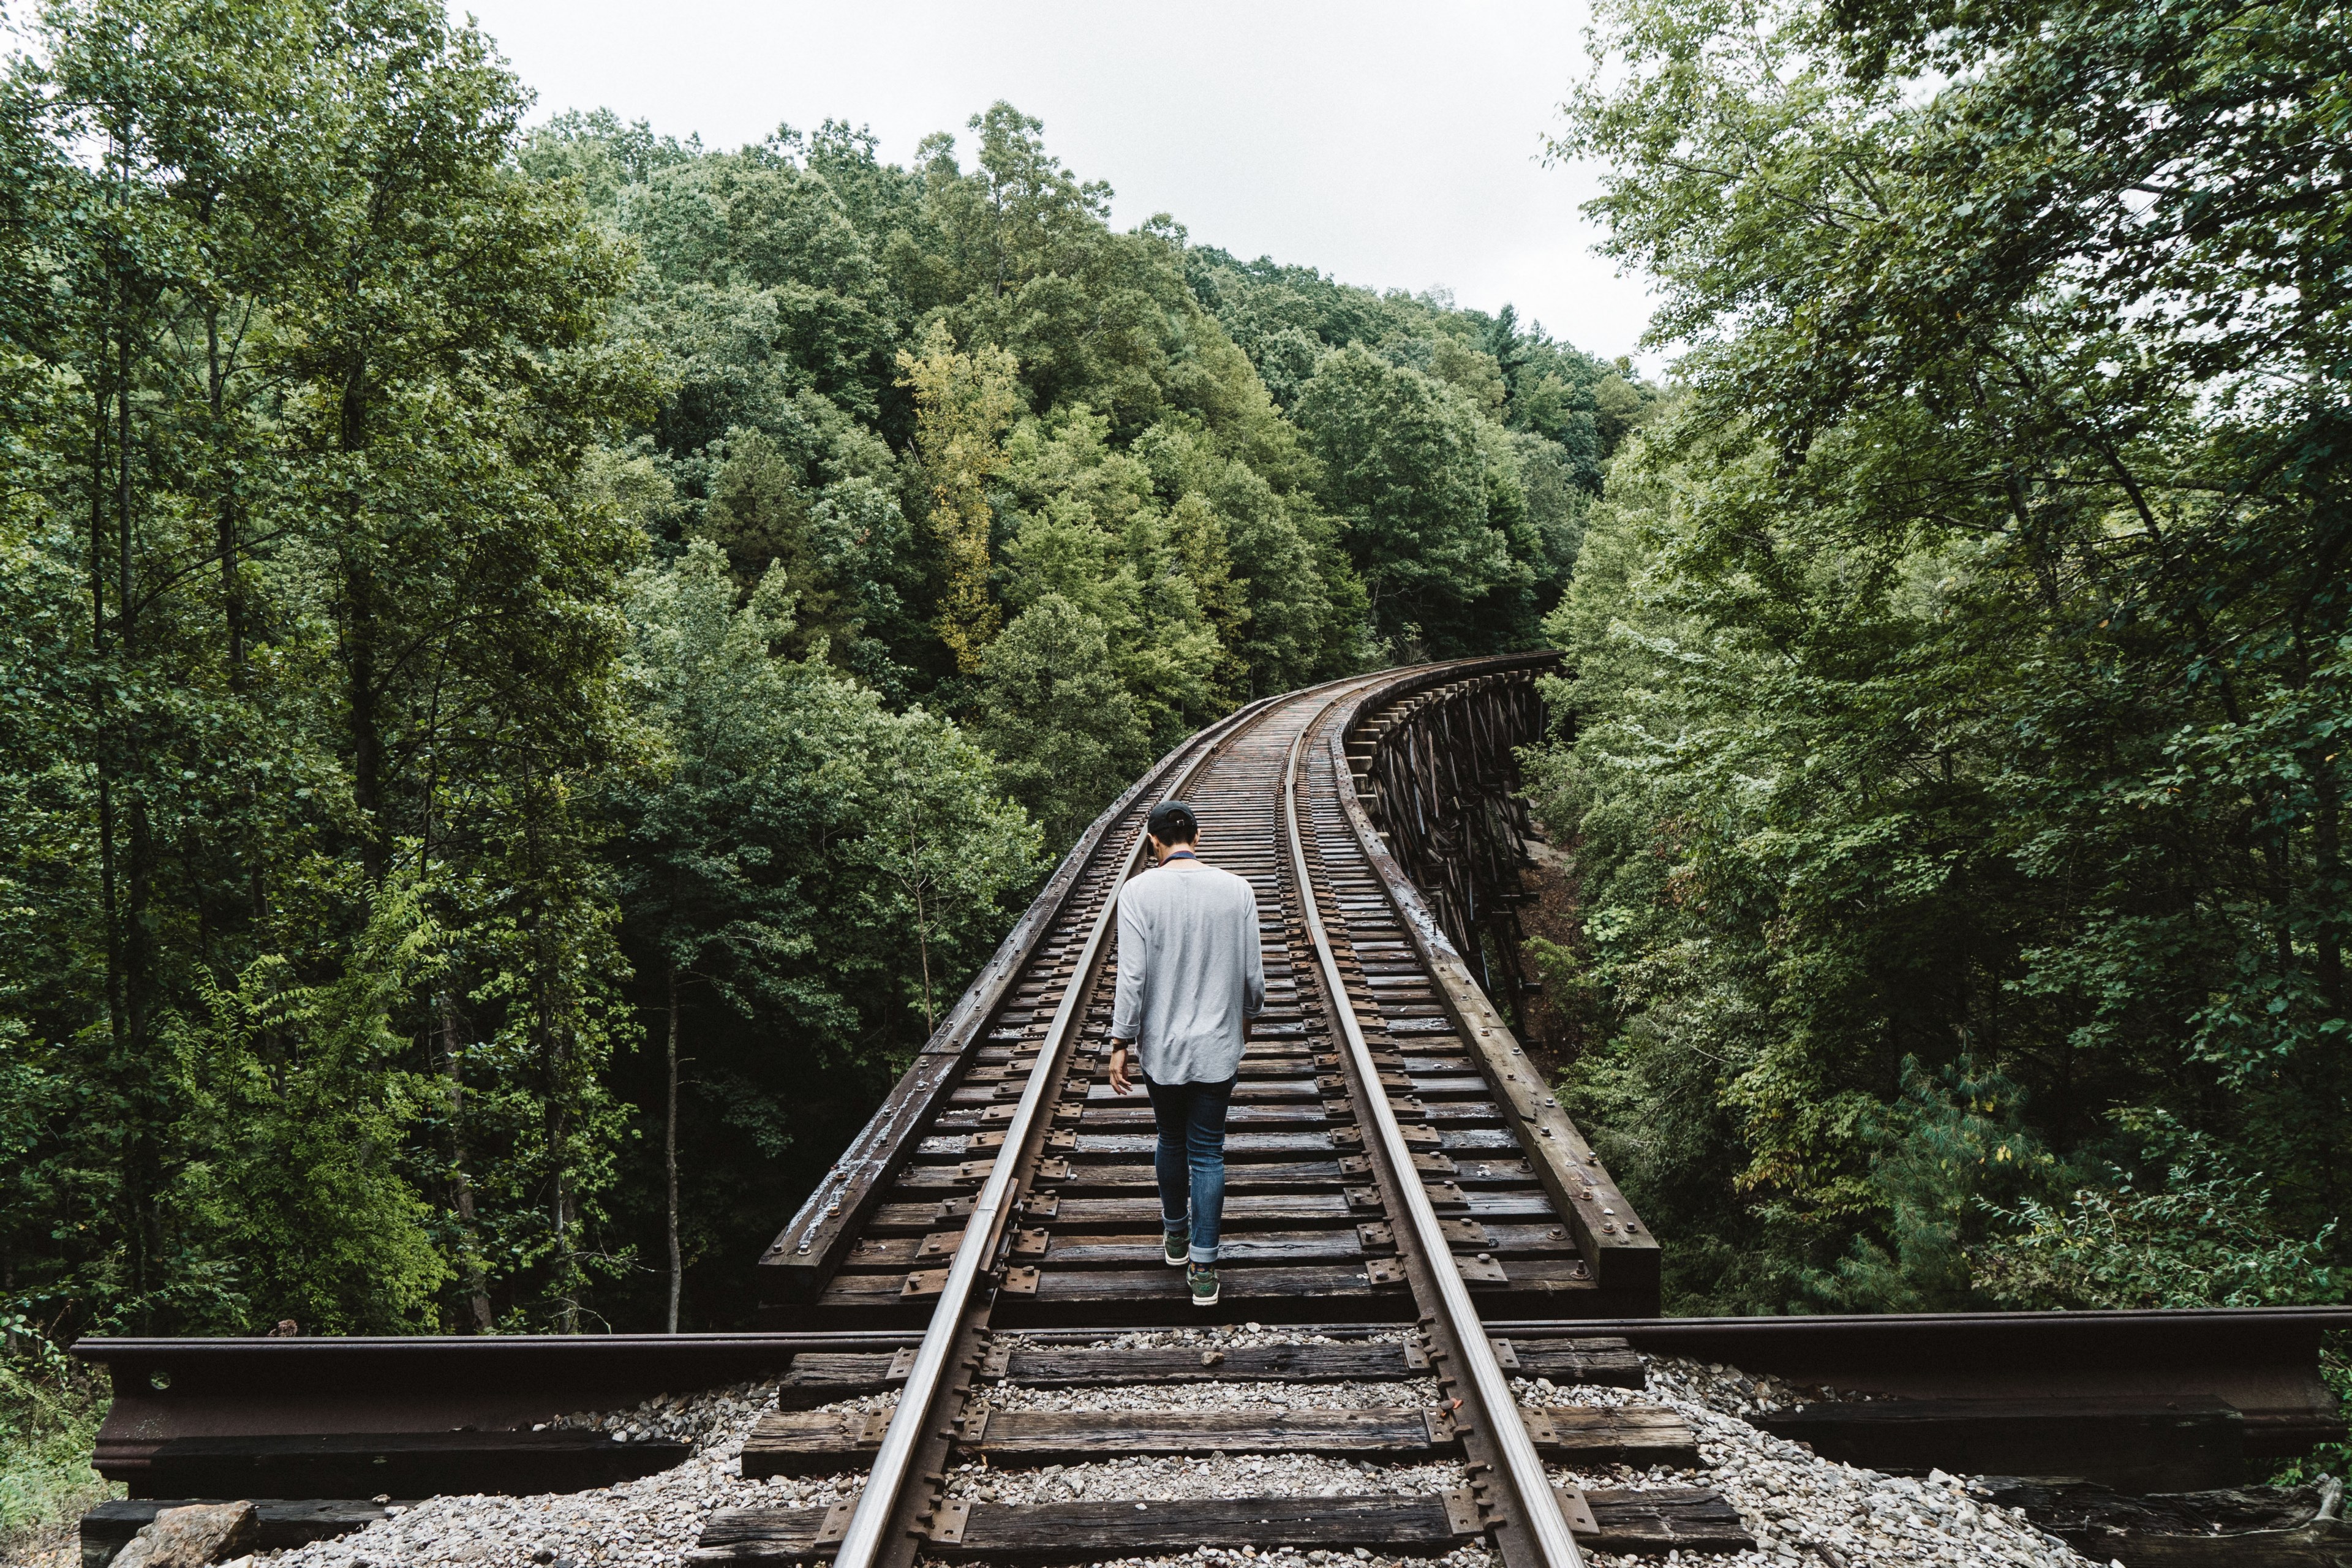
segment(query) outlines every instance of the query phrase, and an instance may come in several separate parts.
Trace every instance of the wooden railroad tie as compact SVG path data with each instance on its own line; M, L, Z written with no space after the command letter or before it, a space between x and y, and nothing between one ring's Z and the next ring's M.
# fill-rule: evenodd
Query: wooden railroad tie
M967 1501L953 1517L955 1557L981 1561L1087 1561L1206 1546L1222 1548L1376 1549L1388 1552L1447 1552L1485 1532L1489 1522L1465 1488L1457 1494L1409 1497L1202 1499L1160 1501L1113 1500L1023 1505ZM1746 1551L1755 1546L1734 1508L1717 1493L1704 1489L1660 1488L1636 1491L1596 1489L1562 1497L1580 1544L1591 1550L1654 1555ZM770 1562L825 1555L824 1526L835 1510L818 1508L730 1509L714 1516L688 1561L702 1563ZM936 1514L927 1539L945 1545Z
M1396 1381L1428 1374L1428 1358L1413 1344L1344 1342L1216 1349L1055 1346L1029 1349L1001 1342L991 1349L979 1372L982 1381L1010 1381L1030 1388L1080 1388L1140 1384L1206 1384L1273 1381L1309 1384ZM1637 1389L1644 1383L1639 1358L1621 1338L1564 1338L1496 1342L1498 1360L1517 1376L1548 1378L1557 1384L1588 1384ZM803 1352L794 1358L778 1390L780 1408L794 1411L886 1392L902 1384L915 1354L908 1349L894 1352Z
M1409 1406L1339 1410L1260 1405L1217 1411L1066 1412L1005 1411L964 1417L955 1432L959 1450L1004 1465L1067 1463L1135 1455L1309 1453L1411 1463L1460 1451L1461 1433L1450 1408ZM1581 1464L1696 1465L1696 1436L1678 1415L1660 1405L1532 1407L1520 1412L1540 1452ZM742 1450L741 1473L747 1479L837 1471L862 1464L879 1444L887 1416L863 1413L781 1411L760 1421Z

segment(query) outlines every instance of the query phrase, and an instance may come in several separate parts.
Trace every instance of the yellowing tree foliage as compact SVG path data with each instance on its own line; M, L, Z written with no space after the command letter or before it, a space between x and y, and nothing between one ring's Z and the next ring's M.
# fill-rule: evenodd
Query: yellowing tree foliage
M947 556L947 582L936 626L963 673L974 673L1003 622L988 589L992 510L985 492L988 480L1006 466L1001 437L1023 405L1014 381L1018 366L1012 353L992 343L961 353L947 325L935 321L924 336L920 356L899 352L900 384L913 390L917 405L916 446L931 484L932 508L929 521Z

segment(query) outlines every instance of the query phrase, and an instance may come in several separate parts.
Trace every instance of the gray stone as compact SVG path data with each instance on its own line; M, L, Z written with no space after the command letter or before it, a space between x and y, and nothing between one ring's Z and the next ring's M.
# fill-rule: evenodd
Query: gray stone
M250 1500L215 1504L198 1504L163 1510L133 1537L114 1560L113 1568L200 1568L250 1552L258 1537L258 1513Z

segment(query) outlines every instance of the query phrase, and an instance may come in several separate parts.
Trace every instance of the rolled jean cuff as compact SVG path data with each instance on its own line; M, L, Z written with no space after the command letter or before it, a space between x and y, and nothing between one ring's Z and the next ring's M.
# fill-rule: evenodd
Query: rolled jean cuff
M1189 1262L1195 1265L1214 1265L1218 1260L1221 1248L1215 1247L1204 1248L1194 1243L1190 1249Z
M1191 1226L1191 1220L1189 1215L1170 1218L1163 1214L1163 1231L1171 1235L1180 1232L1189 1233Z

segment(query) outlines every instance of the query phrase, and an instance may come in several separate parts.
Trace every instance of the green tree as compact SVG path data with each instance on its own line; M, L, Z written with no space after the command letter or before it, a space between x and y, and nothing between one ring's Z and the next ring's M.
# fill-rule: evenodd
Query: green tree
M1047 592L1022 612L991 648L983 666L985 687L979 733L999 761L1008 785L1044 826L1048 844L1068 846L1150 759L1150 736L1133 699L1110 667L1108 639L1101 622L1056 593Z
M808 1085L829 1072L878 1076L911 1052L986 952L1010 900L1035 878L1036 832L1000 792L987 760L951 727L917 711L898 715L820 659L790 658L792 584L776 566L740 607L724 557L700 540L672 567L642 569L635 580L627 668L634 708L661 748L656 767L614 777L605 802L621 832L614 852L625 946L638 956L640 1005L664 1046L658 1090L664 1157L659 1209L669 1262L666 1322L677 1329L688 1267L709 1253L751 1259L773 1207L732 1220L696 1196L733 1184L776 1195L776 1175L718 1151L750 1137L771 1163L797 1139L826 1131L809 1120ZM705 1149L700 1170L682 1169L682 1149ZM736 1139L693 1135L731 1126Z
M1326 355L1299 395L1294 413L1311 451L1323 464L1322 499L1345 523L1349 555L1367 589L1377 628L1402 646L1423 637L1440 653L1479 645L1466 639L1470 608L1493 595L1524 589L1532 578L1494 516L1497 489L1517 480L1496 468L1475 406L1451 389L1410 368L1389 364L1366 349L1352 346Z
M5 1221L8 1236L59 1235L16 1289L105 1322L218 1324L238 1267L258 1321L300 1308L350 1322L415 1321L416 1292L449 1271L414 1247L417 1223L438 1247L464 1219L414 1205L467 1182L400 1076L433 1060L451 996L473 997L483 1042L505 1041L498 1096L528 1099L530 1125L509 1128L500 1266L513 1300L577 1300L584 1202L608 1153L596 1094L604 960L592 847L565 805L577 778L615 758L616 581L638 538L583 480L590 447L652 390L641 363L599 338L622 260L572 205L512 169L519 91L477 32L396 0L209 5L112 0L45 12L38 51L12 64L7 92L29 146L8 179L23 261L54 279L50 313L18 315L11 346L58 399L12 433L9 545L35 564L18 583L37 601L5 680L47 747L40 770L16 773L5 858L41 944L0 961L0 985L61 1097L33 1152L47 1176ZM474 922L449 948L480 962L467 978L384 971L386 900L404 888L442 927ZM352 1148L386 1152L352 1168L347 1219L274 1180L319 1157L328 1103L348 1104ZM44 643L66 583L79 585L77 647ZM380 1289L343 1278L373 1237L384 1245ZM276 1170L231 1154L279 1141Z
M937 627L962 672L974 672L1002 621L988 585L993 512L987 496L987 483L1004 465L1000 438L1020 407L1013 356L992 344L961 353L945 325L935 321L924 339L922 356L900 352L901 382L914 393L918 409L916 444L931 492L929 524L946 558L946 582Z
M2012 1208L1986 1205L2001 1226L1979 1246L1973 1262L1981 1289L2002 1306L2029 1310L2246 1307L2339 1301L2345 1289L2328 1258L2331 1223L2309 1239L2283 1233L2259 1173L2245 1173L2210 1136L2189 1131L2164 1113L2122 1110L2114 1116L2120 1131L2138 1143L2133 1169L2111 1165L2099 1182L2076 1186L2061 1205L2025 1196Z
M1581 838L1588 932L1622 1032L1578 1072L1591 1095L1651 1106L1666 1087L1655 1052L1706 1048L1705 1088L1734 1134L1704 1203L1727 1249L1763 1247L1781 1268L1748 1304L1780 1307L1870 1248L1893 1262L1867 1289L1849 1272L1840 1300L1949 1300L1975 1287L1903 1239L1902 1065L1973 1063L2021 1089L2017 1123L2059 1160L2025 1213L2059 1214L2061 1171L2122 1155L2111 1112L2168 1113L2268 1174L2266 1237L2320 1237L2331 1266L2346 1197L2345 880L2340 847L2347 531L2336 369L2346 358L2341 162L2324 148L2346 41L2314 11L2183 10L2154 0L2060 0L1999 16L1791 3L1741 16L1648 0L1612 7L1596 39L1612 67L1575 99L1560 150L1607 161L1611 249L1662 279L1657 337L1689 342L1686 399L1621 452L1555 628L1579 673L1559 694L1579 738L1544 760L1547 817Z
M435 1234L431 1207L407 1178L404 1145L423 1110L427 1084L401 1068L410 1045L389 1026L411 976L401 952L386 950L413 929L415 905L404 893L387 897L352 968L331 986L303 986L281 958L259 960L229 989L206 994L207 1015L175 1041L178 1102L184 1107L173 1141L182 1154L167 1202L190 1250L173 1289L174 1316L192 1329L236 1334L274 1314L296 1320L307 1331L377 1333L436 1328L436 1293L454 1271Z

